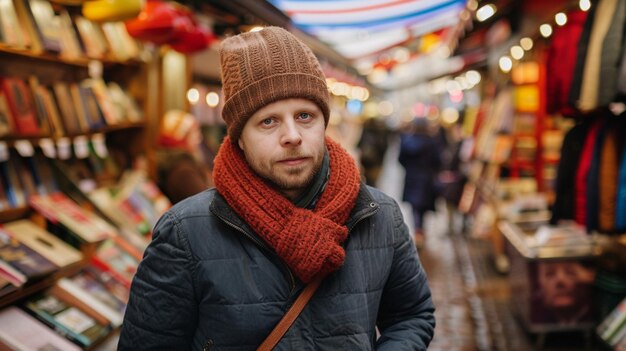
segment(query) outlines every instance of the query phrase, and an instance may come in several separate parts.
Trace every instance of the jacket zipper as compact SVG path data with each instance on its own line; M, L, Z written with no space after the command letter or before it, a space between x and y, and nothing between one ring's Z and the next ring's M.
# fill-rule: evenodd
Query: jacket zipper
M370 212L368 212L363 215L357 219L353 221L353 223L348 227L348 231L350 234L354 228L358 224L363 220L372 216L378 212L379 211L379 207L374 208L374 207L376 206L374 202L370 203L370 207L375 209Z
M240 232L245 236L251 240L258 246L273 256L276 257L283 267L288 274L290 282L290 294L293 292L296 286L295 278L289 267L280 258L277 254L267 247L267 245L254 236L249 234L242 228L231 222L225 218L215 213L214 214L230 227Z

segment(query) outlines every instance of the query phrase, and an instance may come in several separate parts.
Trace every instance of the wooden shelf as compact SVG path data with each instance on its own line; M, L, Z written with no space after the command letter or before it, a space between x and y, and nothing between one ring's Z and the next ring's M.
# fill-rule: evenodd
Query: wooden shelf
M70 66L74 66L83 68L87 68L92 61L99 61L105 66L119 65L136 66L143 64L141 61L134 59L123 61L105 58L90 58L86 57L76 58L66 58L53 53L43 52L42 53L34 52L29 49L24 49L16 48L0 43L0 54L4 56L14 57L29 58L35 59L41 61L46 61Z
M24 218L26 218L31 211L31 208L28 206L23 206L25 207L12 208L0 211L0 223L4 223Z
M15 291L8 294L6 296L0 297L0 308L3 308L37 292L42 291L51 286L58 280L64 277L67 277L77 273L85 266L85 262L78 262L53 273L46 277L31 284L28 284Z
M64 138L72 138L80 136L90 136L96 134L109 133L126 130L145 128L146 126L145 122L135 122L131 123L122 123L101 128L95 130L82 133L68 134L61 136L54 136L49 134L27 135L7 135L0 137L0 141L6 141L11 147L16 140L27 140L36 142L43 139L51 139L55 141Z

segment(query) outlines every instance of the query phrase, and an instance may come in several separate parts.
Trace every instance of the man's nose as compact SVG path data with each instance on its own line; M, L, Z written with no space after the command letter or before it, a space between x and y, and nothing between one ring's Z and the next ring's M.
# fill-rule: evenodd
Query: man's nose
M286 145L300 145L302 141L302 137L301 132L294 120L288 120L283 123L282 128L281 140L281 144Z

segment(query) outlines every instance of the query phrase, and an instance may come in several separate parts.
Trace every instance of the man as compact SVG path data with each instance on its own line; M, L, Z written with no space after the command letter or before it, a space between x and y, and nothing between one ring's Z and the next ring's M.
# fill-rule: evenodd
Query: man
M223 116L229 130L214 162L214 180L216 187L182 201L165 214L155 227L153 238L135 277L119 343L120 350L255 350L271 331L307 284L318 276L325 276L320 287L274 350L426 350L434 332L434 311L427 280L396 203L378 191L361 184L357 165L344 149L324 135L329 116L329 97L325 80L318 61L308 47L282 28L269 27L257 32L244 33L224 40L220 50L224 100Z

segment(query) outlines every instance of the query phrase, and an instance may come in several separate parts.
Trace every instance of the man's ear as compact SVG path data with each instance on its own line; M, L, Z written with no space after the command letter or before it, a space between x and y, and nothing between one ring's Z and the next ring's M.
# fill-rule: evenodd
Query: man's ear
M238 145L241 150L243 150L243 143L240 137L238 140Z

